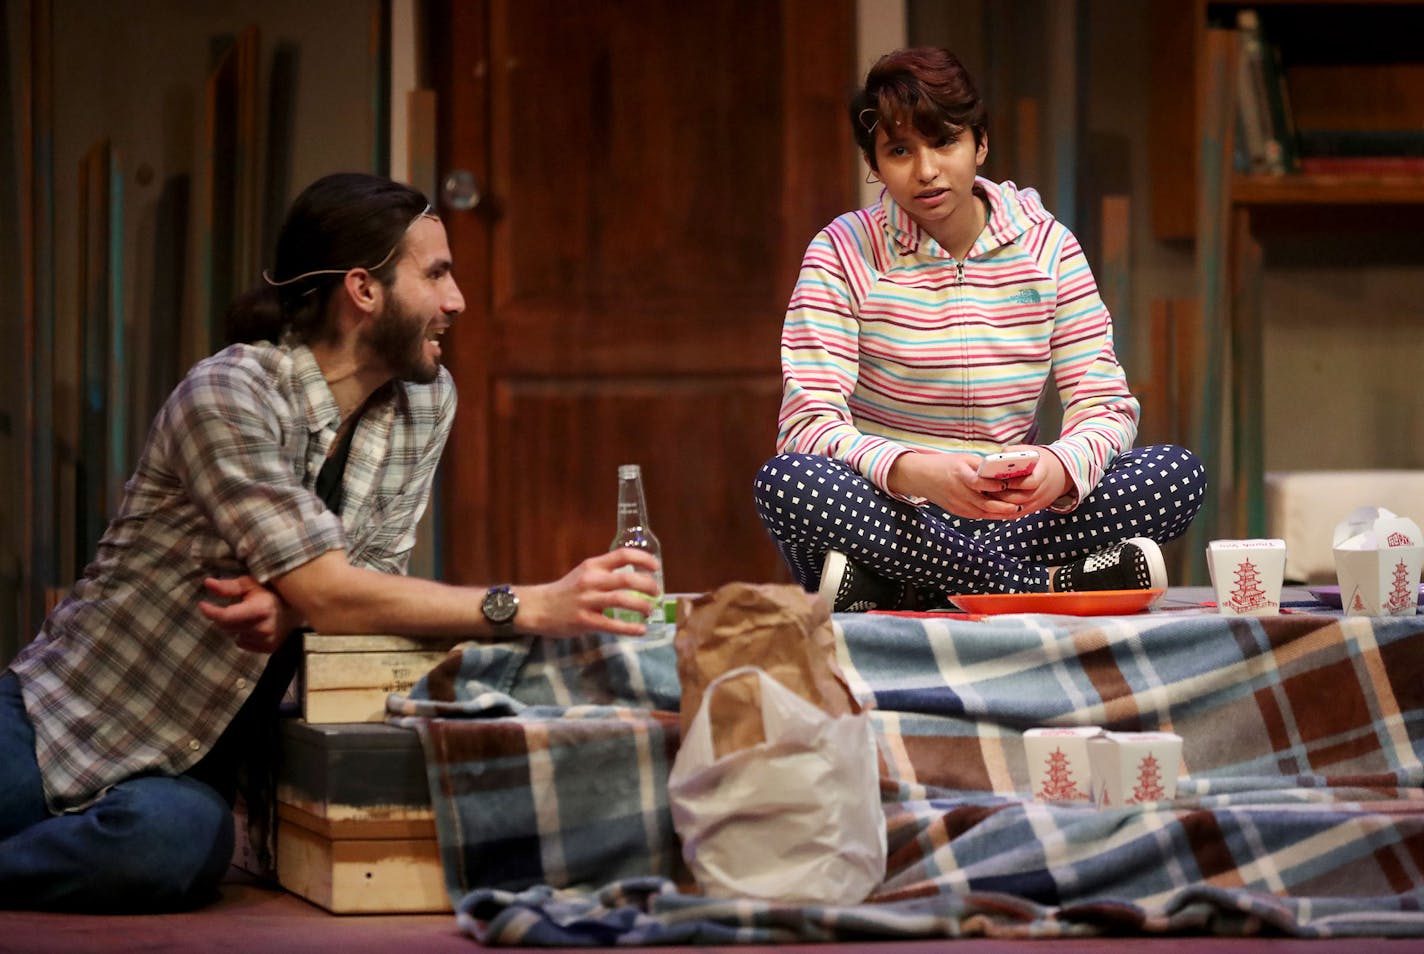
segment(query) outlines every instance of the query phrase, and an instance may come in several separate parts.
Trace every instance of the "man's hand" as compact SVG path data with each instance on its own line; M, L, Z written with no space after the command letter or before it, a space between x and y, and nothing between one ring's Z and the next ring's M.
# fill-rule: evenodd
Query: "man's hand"
M610 619L602 614L605 609L615 607L646 614L652 609L649 599L659 595L654 572L661 566L657 558L642 550L623 548L584 560L560 580L542 585L514 587L521 604L514 623L519 630L556 638L574 637L595 631L638 637L647 633L645 624ZM632 567L634 572L625 571L621 567Z
M238 647L251 652L272 653L301 622L300 617L277 593L247 575L229 579L208 578L204 580L205 588L214 596L232 601L225 606L202 601L198 607L208 619L236 638Z

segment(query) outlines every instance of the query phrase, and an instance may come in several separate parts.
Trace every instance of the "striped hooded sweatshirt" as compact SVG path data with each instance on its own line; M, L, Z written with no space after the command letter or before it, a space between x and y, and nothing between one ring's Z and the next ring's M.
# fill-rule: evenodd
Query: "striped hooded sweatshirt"
M978 178L974 190L989 202L989 220L964 261L954 259L883 191L879 204L840 216L816 236L806 252L784 324L781 346L783 389L777 451L825 455L843 461L886 493L890 467L901 454L915 451L988 453L1028 439L1041 390L1052 384L1064 407L1061 436L1048 447L1063 463L1074 488L1055 507L1068 510L1093 489L1116 454L1132 446L1140 411L1113 350L1112 324L1084 254L1074 235L1044 208L1035 190Z

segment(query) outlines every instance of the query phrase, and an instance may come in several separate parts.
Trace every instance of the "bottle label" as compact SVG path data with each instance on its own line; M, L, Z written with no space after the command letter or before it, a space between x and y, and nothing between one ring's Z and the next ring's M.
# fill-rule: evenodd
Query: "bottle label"
M650 596L640 591L630 589L625 591L648 601L650 607L645 611L639 612L620 607L605 608L604 615L612 619L633 622L660 622L666 614L664 603L665 588L662 570L653 573L658 589L658 596ZM624 565L613 571L631 573L636 571L632 565Z
M672 623L676 621L676 598L669 596L664 596L659 599L651 602L650 613L645 614L620 607L612 607L604 610L605 617L616 620L639 623L658 623L665 622Z

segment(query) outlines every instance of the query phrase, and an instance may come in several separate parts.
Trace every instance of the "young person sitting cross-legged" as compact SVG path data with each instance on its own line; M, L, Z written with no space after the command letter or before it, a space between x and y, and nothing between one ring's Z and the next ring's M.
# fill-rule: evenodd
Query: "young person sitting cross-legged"
M970 75L949 51L913 48L889 54L874 65L849 109L852 130L872 176L884 184L878 204L837 217L808 246L781 335L783 389L777 456L764 465L754 484L759 516L801 585L820 592L837 612L943 604L954 594L1162 588L1168 584L1159 545L1182 534L1201 507L1207 479L1192 452L1170 445L1132 448L1140 412L1113 349L1112 325L1082 250L1072 233L1044 209L1036 192L977 176L988 150L987 114ZM987 453L1031 448L1039 453L1030 473L1014 479L980 478L977 465ZM1050 443L1034 446L1036 404L1050 391L1063 402L1062 434Z

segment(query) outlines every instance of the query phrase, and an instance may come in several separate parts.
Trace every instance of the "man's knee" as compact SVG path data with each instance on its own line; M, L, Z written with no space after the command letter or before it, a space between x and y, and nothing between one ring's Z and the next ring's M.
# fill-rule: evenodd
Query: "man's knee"
M42 782L35 755L34 733L24 709L18 678L8 673L0 673L0 840L48 816L44 799Z
M134 779L115 788L90 810L94 813L96 835L95 896L114 898L114 904L155 910L188 907L210 900L230 864L234 843L234 827L230 806L213 788L189 778L154 778Z

